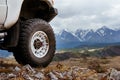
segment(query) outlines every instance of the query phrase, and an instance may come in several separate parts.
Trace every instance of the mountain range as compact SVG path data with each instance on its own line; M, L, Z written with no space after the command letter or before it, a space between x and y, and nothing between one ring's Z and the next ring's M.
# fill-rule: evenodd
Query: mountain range
M93 45L96 46L97 44L97 46L101 45L99 46L111 45L115 45L113 44L117 45L118 44L119 46L120 40L120 29L117 30L111 29L105 26L102 27L96 30L90 29L84 30L78 29L74 32L69 31L67 30L63 30L59 33L56 34L57 49L62 48L72 48L84 46L84 47Z

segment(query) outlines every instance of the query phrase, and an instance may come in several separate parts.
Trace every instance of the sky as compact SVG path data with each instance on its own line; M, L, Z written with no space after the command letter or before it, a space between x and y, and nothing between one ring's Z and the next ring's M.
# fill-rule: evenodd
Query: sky
M97 29L103 26L106 26L113 29L120 29L120 0L53 0L55 1L54 8L55 6L58 10L58 15L52 20L50 24L51 24L56 34L57 33L61 31L61 30L66 29L72 31L74 31L78 29Z

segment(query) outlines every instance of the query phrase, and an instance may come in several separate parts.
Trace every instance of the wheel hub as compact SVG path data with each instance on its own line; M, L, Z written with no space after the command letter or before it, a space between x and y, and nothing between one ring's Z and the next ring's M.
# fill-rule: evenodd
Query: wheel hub
M34 33L31 39L31 48L32 52L34 55L35 56L39 58L44 58L42 57L46 56L47 52L48 54L49 46L49 40L46 33L42 31L38 31Z
M43 46L43 43L38 39L37 38L34 42L34 45L35 49L38 49Z

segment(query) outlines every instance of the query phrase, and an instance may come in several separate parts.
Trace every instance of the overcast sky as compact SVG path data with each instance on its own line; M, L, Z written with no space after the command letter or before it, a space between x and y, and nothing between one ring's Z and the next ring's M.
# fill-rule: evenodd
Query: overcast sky
M63 29L67 29L73 31L75 31L77 29L95 29L99 28L103 26L106 26L110 28L120 28L120 0L55 0L55 4L54 6L58 9L59 13L57 17L51 22L51 24L53 27L56 33L57 32L58 32Z

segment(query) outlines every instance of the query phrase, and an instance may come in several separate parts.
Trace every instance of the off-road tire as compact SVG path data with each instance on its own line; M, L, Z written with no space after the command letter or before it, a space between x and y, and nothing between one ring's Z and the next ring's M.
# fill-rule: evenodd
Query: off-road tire
M56 44L55 38L53 30L49 24L45 21L40 19L31 19L29 20L28 20L23 23L22 24L20 29L20 33L19 40L18 44L14 51L13 51L16 61L21 64L24 65L28 64L34 67L46 67L52 60L52 59L54 56ZM40 31L47 35L49 42L49 48L47 52L47 54L42 57L39 57L38 55L38 57L34 55L30 45L31 43L31 39L36 32L39 32Z

